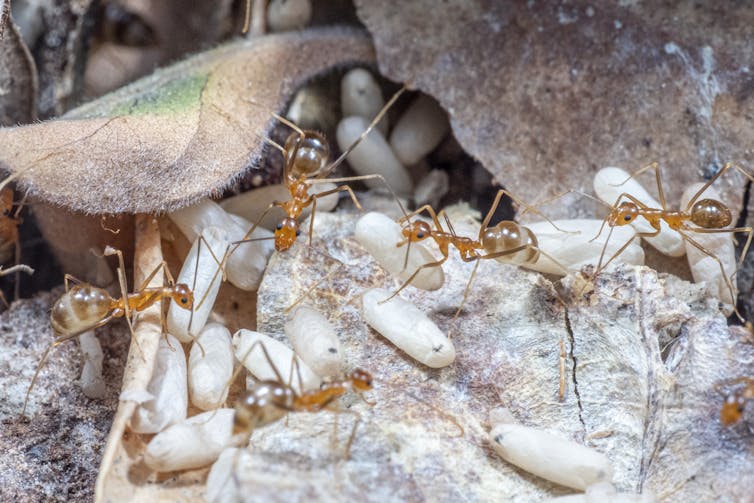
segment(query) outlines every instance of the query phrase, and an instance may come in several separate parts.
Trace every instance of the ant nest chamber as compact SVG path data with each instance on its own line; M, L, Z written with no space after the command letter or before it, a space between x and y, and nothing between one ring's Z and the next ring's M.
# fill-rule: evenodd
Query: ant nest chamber
M29 398L28 420L15 417L38 359L54 335L47 325L28 325L41 336L6 343L16 370L0 371L0 381L10 389L2 423L11 436L26 437L9 457L33 482L10 495L44 495L54 486L38 468L43 456L66 456L97 475L93 487L68 492L102 501L294 501L298 500L435 501L591 501L745 500L754 486L749 423L754 357L751 330L735 321L737 286L726 277L738 270L733 240L690 232L708 255L663 225L658 246L640 236L653 228L615 222L622 191L639 200L638 211L670 213L686 185L715 177L668 176L668 209L647 174L627 181L635 164L616 154L573 167L574 180L549 166L533 167L531 153L580 161L577 147L554 154L544 146L510 147L491 160L491 137L502 133L481 110L510 111L511 90L500 90L501 102L474 101L471 119L452 93L432 86L432 75L450 71L457 62L437 56L433 68L406 47L405 62L396 57L379 3L357 2L358 16L375 38L349 28L314 28L231 43L179 63L53 121L0 132L10 146L0 160L30 190L35 216L64 271L100 287L110 283L113 300L126 291L144 301L148 288L164 287L161 273L142 283L164 262L177 283L191 289L190 309L168 300L138 311L132 326L112 322L97 330L106 352L90 339L81 342L87 369L80 379L87 396L104 396L104 402L80 396L78 352L70 343L54 350ZM742 210L729 180L743 179L753 170L744 161L703 194L706 207ZM16 303L0 319L5 325L43 317L55 294ZM134 267L121 287L99 254L107 244L122 249ZM287 2L270 2L271 26L306 25L306 2L289 2L292 14L278 12ZM34 449L44 429L76 435L79 452ZM547 7L532 14L516 6L517 16L556 31L567 25ZM508 19L494 7L486 17L461 4L454 6L497 34L489 19ZM692 206L697 185L684 195L683 204ZM176 130L168 142L159 133L168 126ZM535 173L514 172L519 161ZM22 149L34 139L46 147ZM433 10L426 25L441 22ZM408 1L407 16L420 3Z

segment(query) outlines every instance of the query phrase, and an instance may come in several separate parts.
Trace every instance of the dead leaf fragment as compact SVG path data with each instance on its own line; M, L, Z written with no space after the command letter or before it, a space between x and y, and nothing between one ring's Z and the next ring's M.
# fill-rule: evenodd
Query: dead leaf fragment
M37 105L37 92L38 88L36 67L33 59L21 35L10 14L10 0L3 0L0 4L0 125L7 126L32 122L36 119Z
M358 15L373 35L381 71L389 78L411 84L435 97L450 114L454 133L461 144L506 186L526 201L538 201L546 195L572 188L591 192L592 177L599 168L613 164L632 171L657 159L664 168L669 205L676 205L685 186L709 177L727 161L736 161L754 172L753 133L749 123L754 110L753 79L746 62L752 60L751 32L754 10L749 4L727 5L676 3L651 6L640 2L599 3L580 1L566 3L434 1L393 2L388 0L356 0ZM727 176L717 184L725 200L737 212L741 207L743 176ZM548 206L548 215L555 218L594 215L592 203L577 199L575 203ZM650 175L646 185L655 186Z
M89 213L149 213L169 211L221 190L249 166L257 162L263 147L258 135L266 135L273 122L269 110L278 110L296 88L307 79L334 66L371 61L374 56L370 41L362 32L342 29L322 29L266 37L245 42L232 43L201 54L138 81L114 93L71 111L60 119L30 126L0 130L0 165L13 172L30 169L21 182L39 199L74 210ZM264 104L255 107L249 100Z

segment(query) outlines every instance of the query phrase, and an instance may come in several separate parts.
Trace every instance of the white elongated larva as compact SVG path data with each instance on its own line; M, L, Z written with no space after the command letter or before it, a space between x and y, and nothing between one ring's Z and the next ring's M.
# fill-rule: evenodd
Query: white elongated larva
M611 482L613 475L613 468L608 458L594 449L539 429L504 421L493 425L489 438L493 448L504 460L528 472L555 483L584 491L590 485L604 481Z
M256 290L260 283L269 257L274 249L273 234L266 229L258 228L248 238L262 240L245 243L238 246L229 257L225 268L227 280L239 288L247 291ZM169 216L187 238L192 241L206 228L212 226L220 227L227 232L228 240L232 242L242 240L252 224L236 215L231 215L215 202L205 199L196 204L173 212Z
M259 344L251 351L252 345L260 341L263 346L285 383L289 383L298 393L302 391L299 386L298 375L293 368L294 352L282 343L262 333L244 329L240 329L233 336L233 345L237 359L259 380L278 380L276 376L264 354ZM304 390L315 389L319 387L322 380L304 362L300 357L296 356Z
M364 293L362 300L364 319L375 330L414 359L432 368L441 368L449 365L455 360L455 350L453 344L431 320L412 303L398 296L386 302L382 302L392 294L385 289L370 289Z
M405 239L402 234L400 225L382 213L370 212L361 217L357 222L354 233L355 238L375 259L386 270L391 274L399 278L402 282L407 280L420 266L437 260L426 246L422 243L411 243L408 261L405 262L407 244L400 247L395 246ZM444 283L444 273L441 267L431 267L423 270L413 279L411 285L424 290L438 290Z
M394 154L389 144L378 130L372 130L347 157L350 166L360 175L381 174L389 186L399 195L405 196L412 193L413 184L408 172ZM362 117L351 116L342 119L338 125L336 133L337 142L341 150L346 150L367 128L370 121ZM373 188L384 188L384 183L378 179L364 181L367 185Z
M165 472L198 468L208 465L215 461L223 450L243 440L233 436L233 425L234 409L228 408L224 408L202 413L169 427L152 438L146 448L144 455L144 461L149 468L159 472Z
M414 202L417 207L425 204L429 204L434 207L438 205L441 199L449 191L449 175L445 170L435 169L430 171L427 175L422 178L416 186L414 192Z
M245 459L250 455L246 449L231 447L224 450L212 466L208 474L206 484L206 498L209 503L235 503L242 500L239 490L239 484L235 483L234 472L238 466L243 466Z
M446 136L450 129L448 118L445 112L434 99L426 95L421 95L412 103L400 118L393 128L389 142L397 158L407 167L415 164L430 152L435 149L442 139Z
M191 403L202 410L208 410L218 408L225 400L229 391L227 385L233 373L234 357L230 331L224 326L218 323L209 323L203 329L197 339L198 344L193 344L190 351L188 365L188 384Z
M604 481L589 486L583 494L577 494L552 498L546 501L549 503L653 503L657 500L652 493L648 491L640 494L628 493L619 493L611 483Z
M104 396L106 389L105 383L102 375L103 361L103 352L100 343L93 330L82 333L78 338L79 345L84 358L80 381L84 395L93 399L98 399Z
M356 116L362 117L371 121L380 111L385 103L380 86L370 72L361 68L355 68L346 73L341 82L341 108L343 117ZM384 137L388 134L388 120L386 115L376 127Z
M188 401L187 388L187 374L185 354L182 346L176 338L169 334L160 338L154 366L153 374L146 390L153 395L153 399L139 405L130 419L129 428L136 433L157 433L169 426L184 420L187 414Z
M559 220L552 222L566 233L562 232L546 221L525 224L537 238L539 249L543 252L535 264L526 264L526 268L549 274L564 275L563 270L546 255L551 257L568 270L577 272L587 265L597 266L604 245L610 230L606 227L598 238L592 241L599 231L603 220L589 219L574 219L570 220ZM604 256L603 263L612 257L615 252L635 235L635 229L630 226L616 226L612 231ZM609 269L620 263L644 265L644 253L639 240L635 239L608 267Z
M201 234L204 240L195 240L185 259L181 270L177 278L177 283L185 283L192 289L194 298L193 313L192 318L192 310L182 309L171 303L168 313L167 321L168 331L182 342L187 343L193 340L205 325L213 306L222 281L222 274L218 272L218 264L215 259L221 260L229 246L228 236L225 230L218 227L211 226L204 229Z
M335 330L325 316L315 309L309 306L300 306L293 313L291 317L285 324L284 331L296 354L319 376L334 376L339 374L343 363L340 343Z
M691 272L695 282L705 282L711 286L718 297L723 303L731 306L735 304L735 299L731 297L731 292L726 281L726 275L729 279L737 270L733 234L728 232L698 233L692 231L686 233L689 239L693 240L719 259L719 263L713 258L698 249L688 241L686 241L686 251ZM689 201L704 184L696 183L688 187L682 195L681 204L681 209L685 209ZM702 195L697 198L697 202L703 199L714 199L720 201L719 192L712 187L708 187ZM735 277L731 281L736 296L737 292ZM720 269L720 263L721 263L725 271L725 275ZM689 222L690 227L695 225Z
M594 190L599 199L612 206L622 193L628 193L649 207L658 209L662 206L644 188L637 180L633 179L626 181L630 176L628 172L616 167L606 167L599 171L594 178ZM665 255L673 257L679 257L685 255L685 246L683 238L662 221L660 234L650 238L645 238L647 242ZM643 218L637 218L630 224L639 232L653 232L654 228ZM623 200L627 200L624 196Z
M257 222L272 202L289 200L291 195L287 187L281 183L258 188L223 200L218 204L230 214L240 216L251 222ZM281 209L273 209L260 221L259 226L272 231L280 221L283 214ZM338 202L339 195L335 193L317 199L317 212L323 211L328 212L333 210ZM328 182L318 183L310 190L311 194L321 193L336 188L336 185ZM305 219L311 212L311 206L303 209L301 218Z
M267 6L267 24L270 31L276 32L292 30L303 28L311 22L312 12L311 0L271 0Z

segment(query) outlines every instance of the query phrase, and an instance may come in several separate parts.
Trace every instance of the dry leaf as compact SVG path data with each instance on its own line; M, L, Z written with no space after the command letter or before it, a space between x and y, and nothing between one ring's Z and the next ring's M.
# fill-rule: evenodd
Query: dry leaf
M711 176L725 161L736 161L754 172L754 158L749 147L754 141L750 118L754 114L753 79L747 62L752 59L751 32L754 10L749 4L727 5L680 3L653 5L637 2L599 3L580 1L566 3L432 1L395 2L387 0L356 0L357 13L374 37L380 68L388 78L409 83L435 97L450 114L453 130L460 143L505 185L526 201L534 202L549 194L573 188L591 192L592 178L597 169L612 164L632 171L657 159L664 168L669 203L675 207L685 186ZM741 209L743 176L732 174L718 184L725 201L737 212ZM576 197L574 204L547 207L552 218L593 215L592 204Z
M278 110L296 87L317 73L338 65L370 61L373 57L371 44L361 31L339 29L321 29L274 36L226 45L191 58L72 111L59 119L25 127L0 129L0 142L4 147L0 155L0 165L12 171L29 170L22 178L21 185L29 188L34 196L49 203L85 213L164 212L189 204L201 197L219 191L259 158L263 146L258 135L265 135L273 122L269 110ZM252 99L264 104L265 108L248 103Z
M38 88L36 68L31 55L21 35L10 14L10 0L3 0L0 4L0 126L8 126L21 123L27 123L35 120L37 111L37 92Z

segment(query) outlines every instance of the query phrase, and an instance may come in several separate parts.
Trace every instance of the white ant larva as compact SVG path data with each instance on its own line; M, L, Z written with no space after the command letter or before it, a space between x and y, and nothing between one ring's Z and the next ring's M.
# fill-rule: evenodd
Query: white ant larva
M219 264L223 263L229 244L227 232L223 229L218 227L206 227L194 242L186 257L178 277L179 282L188 284L194 293L195 301L192 310L177 309L172 304L168 311L167 322L168 332L184 343L192 342L200 330L204 327L212 309L223 278L218 270Z
M193 405L203 410L217 409L226 400L229 390L227 384L233 372L234 356L230 332L226 327L218 323L208 323L199 334L197 338L198 344L192 345L189 356L188 365L188 383L190 400Z
M129 427L132 431L139 433L157 433L169 426L186 419L188 402L186 357L182 346L170 333L160 338L152 376L146 390L152 395L152 399L139 404L130 420Z
M396 156L403 165L408 166L414 165L437 147L441 141L450 131L450 127L447 115L434 99L426 95L421 95L410 104L408 108L396 123L390 135L389 143Z
M285 324L284 331L296 354L318 375L325 377L338 375L342 369L343 359L339 339L333 327L325 316L310 306L304 305L295 309L290 318Z
M611 482L614 469L608 458L603 454L591 448L540 429L517 424L506 409L494 409L490 413L491 430L489 434L490 443L495 451L508 462L528 472L555 483L576 489L583 490L593 484L604 481Z
M398 296L387 301L383 301L391 294L385 289L372 289L365 292L362 299L364 320L374 329L414 359L432 368L440 368L450 365L455 359L455 349L449 338L422 312L412 303Z

